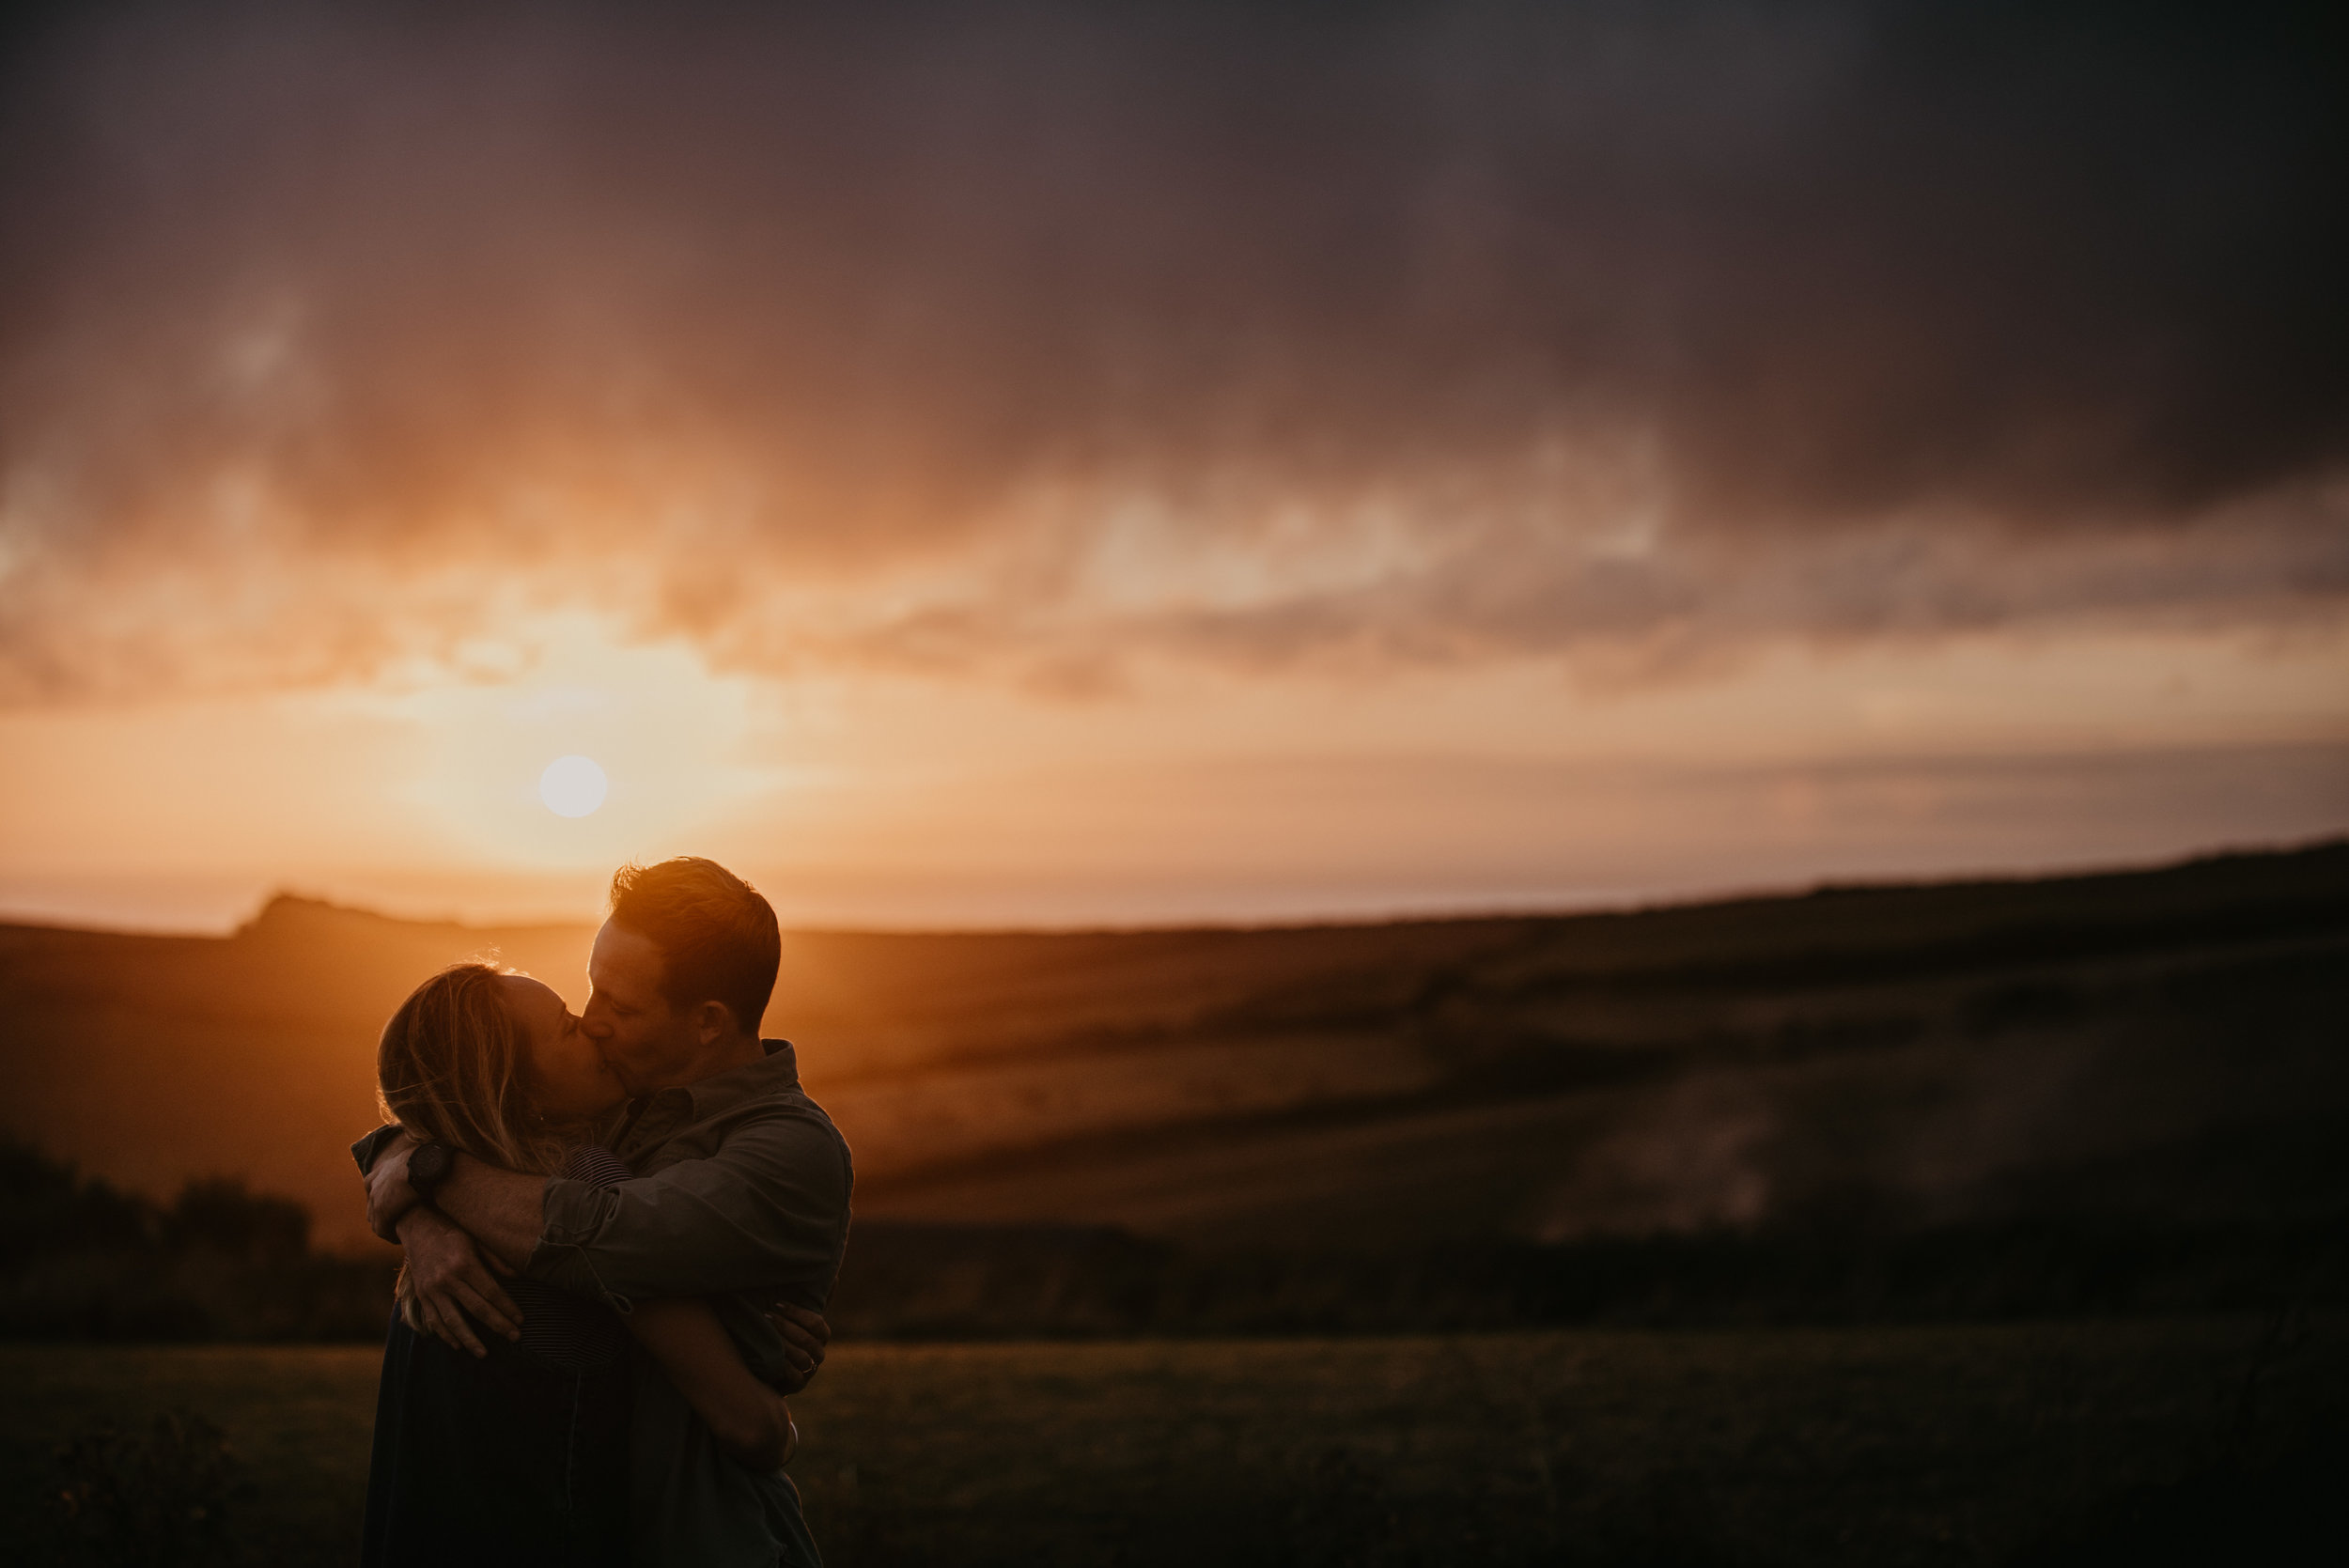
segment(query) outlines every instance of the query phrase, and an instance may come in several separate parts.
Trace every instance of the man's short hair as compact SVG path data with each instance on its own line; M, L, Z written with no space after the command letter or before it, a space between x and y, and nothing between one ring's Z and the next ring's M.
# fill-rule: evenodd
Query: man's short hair
M674 1009L684 1010L713 1000L727 1005L740 1028L756 1034L779 970L780 940L777 919L769 902L746 882L710 860L684 856L649 866L625 865L614 874L610 892L610 920L648 939L663 955L662 994Z

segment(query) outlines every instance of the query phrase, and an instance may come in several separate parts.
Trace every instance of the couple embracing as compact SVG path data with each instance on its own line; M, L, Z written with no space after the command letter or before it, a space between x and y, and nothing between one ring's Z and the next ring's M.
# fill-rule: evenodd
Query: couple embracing
M792 1047L757 1033L780 963L778 922L763 896L712 861L683 859L620 871L589 963L590 1001L579 1016L540 982L476 962L446 970L416 988L383 1029L378 1081L387 1123L355 1145L373 1229L406 1250L379 1393L363 1552L366 1568L468 1564L813 1568L820 1561L783 1465L798 1440L786 1400L815 1374L830 1332L820 1314L838 1270L849 1222L851 1167L846 1141L800 1086Z

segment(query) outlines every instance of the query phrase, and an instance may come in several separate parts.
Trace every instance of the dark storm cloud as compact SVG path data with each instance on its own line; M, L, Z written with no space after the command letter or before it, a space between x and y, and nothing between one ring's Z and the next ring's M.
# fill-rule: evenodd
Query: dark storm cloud
M314 679L449 644L538 604L593 603L754 666L848 658L1082 677L1112 645L1257 662L1630 649L1661 661L1774 637L1904 634L2096 615L2251 619L2335 614L2349 593L2349 329L2341 39L2299 7L1614 4L1530 7L133 7L63 12L11 54L0 241L0 683L17 699L179 681Z

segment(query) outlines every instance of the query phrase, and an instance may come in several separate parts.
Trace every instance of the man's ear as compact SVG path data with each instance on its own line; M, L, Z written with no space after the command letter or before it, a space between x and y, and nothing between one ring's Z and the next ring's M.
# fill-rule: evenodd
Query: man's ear
M717 1039L733 1033L735 1030L734 1016L730 1008L721 1001L706 1001L695 1009L695 1023L700 1039L706 1045Z

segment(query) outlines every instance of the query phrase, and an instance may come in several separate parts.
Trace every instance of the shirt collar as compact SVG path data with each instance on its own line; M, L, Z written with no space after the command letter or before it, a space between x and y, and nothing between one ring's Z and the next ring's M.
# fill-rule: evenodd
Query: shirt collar
M799 1088L795 1048L786 1039L761 1039L763 1057L758 1061L719 1073L688 1085L657 1092L647 1103L677 1103L681 1099L695 1119L702 1119L749 1101Z

